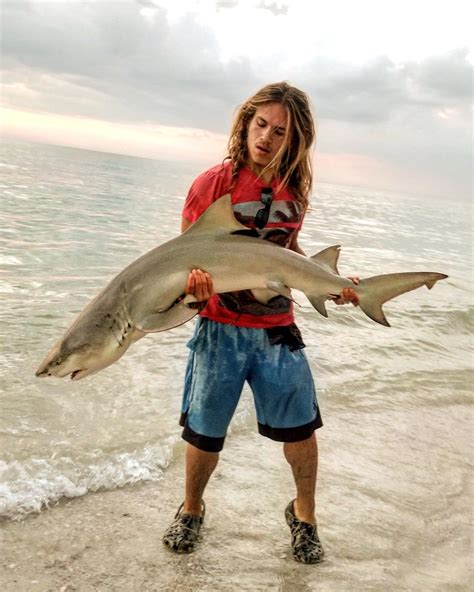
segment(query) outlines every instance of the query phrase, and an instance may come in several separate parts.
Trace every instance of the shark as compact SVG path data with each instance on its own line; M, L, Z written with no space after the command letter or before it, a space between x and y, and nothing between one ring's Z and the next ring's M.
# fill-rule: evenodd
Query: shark
M362 279L358 285L340 275L337 268L341 245L331 246L310 257L295 252L276 244L251 235L249 228L239 223L233 214L230 195L225 195L214 202L193 225L180 235L158 246L134 261L114 277L110 282L82 311L40 364L36 372L37 377L69 377L74 380L80 380L109 366L121 358L133 343L150 333L169 330L190 321L199 312L192 305L195 296L184 294L189 272L193 269L203 269L212 275L215 293L221 293L251 289L258 300L264 303L279 294L291 299L291 288L304 293L314 308L324 317L328 316L325 302L337 299L345 287L352 287L358 296L360 309L371 319L384 326L390 326L381 307L384 303L402 294L423 286L431 289L437 281L447 278L446 274L434 272L408 272L379 275Z

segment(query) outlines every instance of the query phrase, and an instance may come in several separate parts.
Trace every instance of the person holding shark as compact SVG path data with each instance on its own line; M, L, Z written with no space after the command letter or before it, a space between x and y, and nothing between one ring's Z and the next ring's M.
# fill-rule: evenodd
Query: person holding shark
M306 563L316 563L324 557L316 526L315 493L318 451L315 430L323 425L312 377L304 352L304 343L294 321L290 288L301 290L319 313L327 318L326 301L332 300L338 304L354 303L374 322L390 327L381 305L393 298L420 287L430 288L448 275L435 272L388 273L362 279L340 277L337 267L340 245L331 246L307 258L296 241L307 207L312 184L311 151L315 134L314 124L306 94L284 82L265 86L239 108L229 140L229 156L221 164L201 174L191 186L183 209L182 233L146 253L125 267L87 304L38 366L35 376L82 380L117 362L135 342L152 333L169 330L191 320L200 311L186 371L181 421L186 447L186 497L162 540L175 553L193 552L204 517L203 493L214 470L245 381L254 393L259 433L283 444L284 455L292 470L297 494L285 509L294 559Z
M275 293L265 304L255 291L247 290L230 293L214 294L211 274L196 268L189 275L185 292L202 305L193 339L188 345L191 350L186 373L181 420L186 448L186 472L185 499L163 538L164 545L178 553L190 553L195 549L205 512L203 497L206 486L217 464L229 424L238 402L245 380L250 384L255 400L259 433L283 444L284 455L291 468L296 488L296 498L288 504L284 513L291 532L292 557L303 563L316 563L322 560L324 553L316 527L315 498L318 452L315 430L323 426L313 380L303 349L304 344L294 320L291 298ZM226 194L231 194L233 212L239 222L249 228L249 233L302 254L297 239L309 201L312 184L311 152L315 137L315 127L307 95L300 90L284 82L267 85L239 107L228 142L228 156L223 163L201 174L191 186L183 209L182 228L183 232L197 220L215 200ZM337 304L358 303L358 296L352 288L348 287L333 299ZM356 285L359 278L351 278Z

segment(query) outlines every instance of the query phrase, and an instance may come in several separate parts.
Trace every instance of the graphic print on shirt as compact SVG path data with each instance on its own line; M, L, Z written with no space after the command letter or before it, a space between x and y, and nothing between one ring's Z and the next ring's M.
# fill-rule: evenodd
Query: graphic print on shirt
M301 219L301 214L297 202L284 200L274 200L271 205L270 214L266 227L262 229L255 229L255 217L258 211L265 206L259 201L252 200L233 204L234 215L239 222L254 229L262 239L271 241L286 248L290 246L293 235ZM250 290L241 291L219 294L219 303L227 309L237 313L253 314L258 316L272 314L281 314L290 310L290 301L281 295L276 295L267 304L263 304L256 300ZM289 228L282 225L291 224Z
M295 227L299 224L301 217L301 213L297 202L284 200L273 200L270 209L269 218L266 227L262 229L255 229L261 238L272 241L285 247L289 246ZM241 224L254 228L255 226L255 218L259 210L264 207L261 201L256 201L255 200L233 204L233 209L235 217ZM291 225L290 227L282 226L284 225Z

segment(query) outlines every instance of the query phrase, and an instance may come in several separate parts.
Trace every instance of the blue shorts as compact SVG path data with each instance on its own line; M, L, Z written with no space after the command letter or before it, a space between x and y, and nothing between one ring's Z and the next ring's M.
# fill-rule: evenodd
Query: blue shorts
M306 357L302 350L290 351L287 345L271 345L266 330L241 327L212 321L206 318L198 318L193 338L187 345L191 349L186 370L182 412L180 423L184 427L183 438L201 450L216 452L222 450L228 427L238 403L245 381L249 383L254 397L259 433L279 442L294 442L308 439L314 430L322 426L313 379Z

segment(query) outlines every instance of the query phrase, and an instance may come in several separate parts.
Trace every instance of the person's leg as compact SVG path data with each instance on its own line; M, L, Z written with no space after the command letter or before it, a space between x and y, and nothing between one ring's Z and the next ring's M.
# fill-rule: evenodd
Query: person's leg
M315 492L318 461L318 451L315 430L322 426L321 418L317 402L315 386L307 359L302 350L291 351L286 345L271 345L266 334L262 334L262 355L258 357L252 371L249 381L254 394L259 431L262 435L283 443L284 456L291 467L296 487L296 498L294 504L294 509L297 517L304 522L315 523Z
M324 551L318 536L315 509L315 498L318 452L316 436L314 432L311 437L301 441L284 443L284 454L291 467L296 487L297 497L285 508L285 517L291 532L291 546L294 559L304 563L311 564L321 562L324 556Z
M204 518L205 510L203 495L208 482L218 462L220 451L223 447L228 426L239 400L246 374L246 357L249 350L245 331L237 327L200 319L197 325L194 337L188 344L191 351L187 366L181 418L180 423L184 427L182 437L187 442L186 451L186 459L185 500L178 510L172 523L164 534L163 541L166 546L177 553L189 553L194 550Z
M183 508L183 512L198 516L202 515L203 503L203 494L209 480L218 462L219 457L219 453L204 451L188 443L186 449L186 471L185 494L185 500Z
M322 426L322 422L317 401L313 378L305 354L300 350L292 351L285 345L265 343L265 334L263 338L261 360L253 367L249 382L254 393L260 434L283 443L284 454L291 467L296 487L296 498L289 503L285 510L285 519L290 528L292 553L295 560L305 563L317 563L323 559L324 552L317 533L315 510L315 495L318 460L318 451L315 430Z
M177 553L193 553L204 520L205 508L203 497L204 491L211 475L217 464L219 456L218 452L210 452L204 451L188 443L186 449L186 463L185 500L178 510L173 521L164 534L163 543L171 550Z
M314 524L316 523L315 507L315 495L318 459L318 451L316 435L314 432L311 437L302 441L296 442L285 442L283 447L286 460L290 464L296 487L296 498L294 502L294 511L297 518L301 521Z

